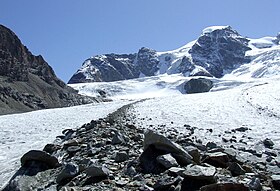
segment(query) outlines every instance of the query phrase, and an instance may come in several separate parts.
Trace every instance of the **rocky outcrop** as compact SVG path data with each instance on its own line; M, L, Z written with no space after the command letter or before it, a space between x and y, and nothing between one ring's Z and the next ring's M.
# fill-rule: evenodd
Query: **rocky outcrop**
M245 52L250 49L248 45L249 40L241 36L234 30L230 26L220 29L214 30L210 32L206 32L201 35L196 42L192 47L189 52L191 54L194 64L200 66L204 68L211 74L216 77L222 77L225 71L231 71L236 68L240 65L251 61L245 57Z
M64 82L57 78L53 70L43 58L42 56L34 56L21 42L14 32L2 25L0 25L0 92L0 114L4 114L21 112L47 108L59 107L95 102L95 99L78 95L76 91L70 87L67 86Z
M244 161L239 159L238 150L224 148L212 142L205 145L195 140L193 127L185 125L186 130L192 132L183 136L172 129L167 130L161 134L152 130L146 130L140 127L136 127L133 122L134 118L131 105L126 105L104 119L94 120L77 129L68 129L63 132L64 136L59 136L53 144L47 144L43 151L30 151L22 157L22 167L12 178L3 190L108 190L148 190L163 191L168 190L185 191L208 191L217 190L221 191L236 190L268 190L279 189L279 175L273 175L264 168L259 168L264 162L256 163L250 160ZM182 163L182 158L186 158L187 163Z
M213 83L210 79L202 78L194 78L185 83L184 88L186 92L186 93L190 94L195 93L201 93L211 91L209 90L213 87Z

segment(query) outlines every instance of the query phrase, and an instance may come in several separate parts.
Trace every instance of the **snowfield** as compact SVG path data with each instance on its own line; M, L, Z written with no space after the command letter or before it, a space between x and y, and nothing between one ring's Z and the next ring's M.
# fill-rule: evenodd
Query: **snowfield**
M127 104L140 99L149 98L143 101L133 104L133 106L136 117L135 121L138 126L155 129L159 131L163 129L175 130L181 133L186 133L186 125L197 127L196 133L199 139L204 143L212 141L223 145L222 138L230 138L231 134L227 134L226 132L239 127L247 127L250 129L245 133L238 133L234 134L238 140L246 138L248 147L254 149L258 143L266 138L270 138L275 144L275 148L280 154L280 132L279 128L280 122L280 78L242 78L229 75L221 79L213 79L214 85L211 92L196 94L183 94L183 84L191 78L177 74L173 75L164 75L117 82L80 84L70 85L83 94L97 96L99 90L105 91L107 96L113 100L112 102L56 109L44 110L21 114L8 115L0 117L1 128L0 133L1 138L0 145L1 152L0 157L0 181L2 184L7 181L20 165L19 159L23 154L31 149L43 149L44 145L53 142L63 129L80 127L83 124L95 119L105 117L110 113ZM209 133L210 128L213 132Z
M64 108L42 110L26 113L0 116L0 151L1 149L0 158L0 188L4 185L20 166L20 159L23 154L33 149L43 149L46 144L53 142L58 135L62 135L62 130L80 127L84 124L90 122L91 120L105 117L110 113L116 110L123 105L130 103L129 101L115 101L105 103L93 104Z

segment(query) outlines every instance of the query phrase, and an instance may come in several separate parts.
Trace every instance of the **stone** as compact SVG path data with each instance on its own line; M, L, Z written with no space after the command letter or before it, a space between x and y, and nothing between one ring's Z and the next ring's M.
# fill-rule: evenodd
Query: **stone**
M45 164L50 168L55 168L59 166L59 163L57 158L48 154L47 152L38 150L31 150L22 156L21 161L21 165L23 166L29 161L38 161Z
M217 152L215 153L208 153L204 159L202 161L203 163L207 163L216 167L220 167L225 168L228 166L229 158L226 153L221 152Z
M185 150L179 145L170 140L162 135L159 134L151 130L147 130L144 135L144 150L148 148L149 146L153 145L155 148L156 149L163 151L167 153L177 154L177 156L180 156L186 159L190 164L192 161L192 156L188 154L186 150ZM174 158L177 158L174 156L173 154ZM179 163L178 159L177 162Z
M174 188L175 186L174 187L175 183L176 185L177 179L175 179L172 177L171 177L166 176L162 177L156 181L156 182L153 186L154 190L157 191L162 191L171 190L173 186Z
M183 181L181 183L181 190L191 191L194 190L199 190L199 188L205 185L209 184L216 183L216 180L215 175L216 171L215 167L208 166L192 165L188 165L185 171L182 172Z
M263 190L262 187L261 183L259 178L255 177L253 177L250 181L248 185L251 190L262 191Z
M193 157L193 161L198 164L200 164L201 160L201 155L199 151L196 147L190 146L189 146L185 148L188 153Z
M213 184L204 186L200 188L200 191L249 191L249 188L242 184L236 183L219 183L217 184Z
M109 169L104 166L101 166L96 164L92 164L84 171L86 171L86 175L92 177L107 177L110 173Z
M68 182L73 178L79 173L79 168L77 164L70 162L69 164L68 162L57 176L56 181L59 184L64 184Z
M167 169L169 169L169 168L178 166L178 164L175 158L174 157L173 158L171 154L167 154L165 155L161 155L156 158L158 162L162 165Z
M187 166L185 171L182 172L182 177L186 178L187 179L193 179L215 183L216 181L214 176L216 172L216 168L211 166L207 167L206 166L194 165L191 164Z
M51 154L60 149L61 149L61 146L57 144L48 144L44 147L43 151L48 152L46 153Z
M81 149L79 146L70 146L67 148L67 152L70 154L73 154L77 152Z
M273 148L274 144L272 140L267 138L263 141L264 146L267 148Z
M168 169L168 173L169 171L170 175L181 176L182 176L182 173L186 170L184 168L176 167L172 167Z
M127 153L128 152L123 151L119 151L121 152L117 152L115 155L115 159L114 157L115 162L123 162L129 159L129 157Z
M209 92L212 87L213 87L213 82L211 80L204 78L194 78L190 80L184 85L184 88L187 94L199 93L208 92Z
M280 175L272 175L271 177L273 186L275 187L273 188L280 190Z
M230 170L233 176L235 176L244 175L246 172L238 163L234 162L230 163L229 162L228 170Z
M112 139L112 143L113 145L125 143L125 141L123 135L118 132L116 132Z

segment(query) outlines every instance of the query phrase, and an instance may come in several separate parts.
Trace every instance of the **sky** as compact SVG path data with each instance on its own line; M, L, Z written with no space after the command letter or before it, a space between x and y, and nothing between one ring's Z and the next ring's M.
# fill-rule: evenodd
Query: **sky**
M265 36L276 36L280 29L280 13L279 9L280 5L280 0L158 0L79 0L27 0L23 1L19 0L1 0L0 13L0 23L13 30L33 54L38 55L42 55L52 68L60 79L67 82L70 78L81 66L85 59L95 55L110 53L135 53L142 47L148 47L160 51L164 51L176 49L184 45L189 42L198 38L204 28L216 25L230 25L242 35L252 38L259 38Z

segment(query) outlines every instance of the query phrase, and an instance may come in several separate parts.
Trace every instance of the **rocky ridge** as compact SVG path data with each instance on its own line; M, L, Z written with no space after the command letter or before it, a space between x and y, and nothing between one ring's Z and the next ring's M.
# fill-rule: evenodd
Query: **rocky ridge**
M280 152L273 150L274 143L268 139L263 140L263 146L266 150L250 151L236 148L234 139L226 141L229 147L210 142L204 145L196 135L197 128L185 124L186 133L179 133L176 129L162 130L155 130L161 127L150 129L146 127L136 126L134 120L133 103L121 108L104 119L94 120L77 129L67 129L63 131L63 135L57 137L54 143L46 145L43 151L30 151L23 156L21 160L22 166L5 187L4 190L106 190L165 190L188 191L199 190L203 191L222 190L273 190L280 189L279 164L277 158ZM233 133L249 131L246 127L235 128ZM249 152L259 160L250 158L242 157ZM264 162L263 155L267 156Z
M206 76L219 78L233 71L241 66L251 62L255 62L254 59L263 54L248 56L247 52L253 49L257 49L259 50L279 45L279 35L271 40L269 43L269 47L264 45L257 40L247 38L242 36L236 31L229 26L220 26L218 27L211 27L204 29L198 39L176 50L164 52L158 52L155 50L149 48L143 47L136 53L132 54L111 54L97 55L86 60L81 67L71 78L68 83L98 82L102 81L106 82L124 80L142 77L145 76L154 76L162 74L174 74L181 73L187 76ZM274 61L270 58L265 58L272 62ZM271 50L267 50L268 54Z
M0 107L1 105L0 114L7 114L48 108L68 106L96 102L96 99L79 95L75 90L68 86L56 76L53 70L43 58L41 55L35 56L24 46L14 32L2 25L0 25Z

